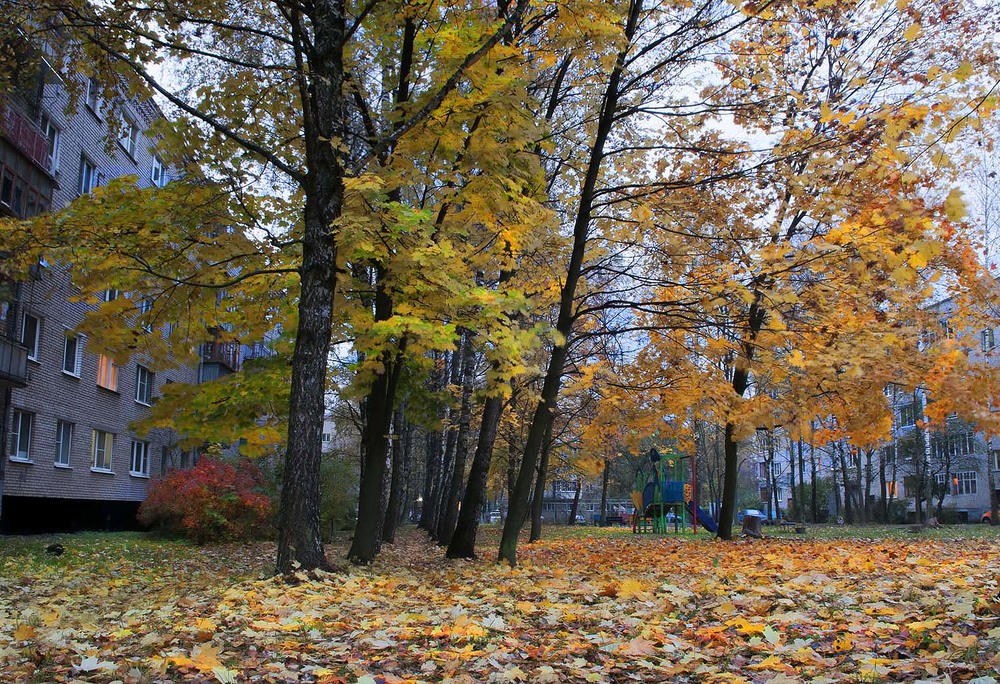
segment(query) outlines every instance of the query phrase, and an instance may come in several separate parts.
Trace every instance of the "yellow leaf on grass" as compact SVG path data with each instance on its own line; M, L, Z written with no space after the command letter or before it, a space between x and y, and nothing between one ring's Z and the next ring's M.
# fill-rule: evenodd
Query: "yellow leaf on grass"
M32 626L23 622L13 632L14 639L18 641L24 641L33 639L37 635L37 630Z
M941 620L933 620L919 621L907 624L906 626L912 631L926 631L941 625Z
M949 637L949 642L960 649L966 649L975 647L978 643L978 638L974 635L953 635Z
M179 667L189 667L194 668L202 672L209 672L215 669L224 666L219 657L221 651L221 647L208 644L198 644L192 650L191 657L179 656L172 656L169 660Z
M779 670L779 671L787 669L789 666L776 656L773 655L769 656L759 663L747 666L749 669L756 670Z
M644 594L646 591L646 587L644 583L638 580L632 579L626 579L621 582L618 591L618 595L623 598L629 598L638 596Z

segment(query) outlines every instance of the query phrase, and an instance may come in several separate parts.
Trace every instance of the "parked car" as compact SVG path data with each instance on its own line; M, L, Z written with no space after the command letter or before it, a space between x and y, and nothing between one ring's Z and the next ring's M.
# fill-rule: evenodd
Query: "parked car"
M980 522L984 524L991 524L991 510L987 509L982 513Z
M497 523L501 521L501 515L500 511L493 511L489 513L489 523Z
M577 514L575 517L575 524L586 524L587 520L585 516L581 514Z

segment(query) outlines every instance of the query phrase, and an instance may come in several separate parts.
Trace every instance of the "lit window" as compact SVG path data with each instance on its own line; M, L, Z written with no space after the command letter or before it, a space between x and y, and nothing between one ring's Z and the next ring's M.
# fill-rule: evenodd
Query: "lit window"
M57 422L57 438L55 458L55 465L68 467L70 463L70 456L72 447L72 443L74 424L61 420Z
M150 370L138 364L136 375L136 394L135 398L136 402L147 405L151 404L152 389L154 376Z
M26 461L30 460L30 455L31 439L34 417L33 413L15 409L13 412L13 420L8 453L11 459Z
M149 476L149 443L144 441L132 440L131 458L130 473L134 475Z
M84 345L82 336L76 335L77 336L66 334L64 349L63 372L67 374L79 377L81 373L83 348Z
M103 354L99 354L98 361L97 385L106 389L117 391L118 383L118 367L112 358Z
M28 358L34 361L38 360L40 336L40 320L36 317L28 313L24 313L22 319L21 344L27 348L27 354Z
M92 469L100 471L111 472L112 465L113 439L113 433L94 429L92 436Z

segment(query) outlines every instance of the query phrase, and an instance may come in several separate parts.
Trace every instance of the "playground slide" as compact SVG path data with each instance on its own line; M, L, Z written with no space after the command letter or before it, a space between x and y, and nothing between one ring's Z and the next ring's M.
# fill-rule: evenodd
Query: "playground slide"
M705 528L712 533L716 533L718 529L718 526L710 514L702 508L698 506L697 511L697 523ZM687 509L693 517L695 514L695 507L693 501L688 501L686 504Z

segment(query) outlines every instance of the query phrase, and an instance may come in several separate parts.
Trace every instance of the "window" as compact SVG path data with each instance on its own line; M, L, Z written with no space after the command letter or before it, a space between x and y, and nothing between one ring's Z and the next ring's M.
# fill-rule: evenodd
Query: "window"
M19 217L25 217L25 202L29 193L27 185L24 180L17 175L9 168L4 168L2 174L2 180L0 180L0 203L10 208L13 213Z
M106 389L117 391L118 383L118 367L112 358L101 353L98 358L98 362L97 385Z
M975 449L975 433L970 430L960 432L942 433L935 432L930 435L931 451L932 455L942 460L949 458L973 453Z
M21 344L27 348L27 355L30 360L38 361L40 334L40 320L36 317L26 312L22 316Z
M137 307L142 330L146 333L150 333L153 331L153 327L150 314L151 314L153 307L153 299L145 298L139 301Z
M154 374L147 368L138 364L136 374L136 390L135 401L142 404L147 405L151 404L152 391Z
M154 156L153 159L150 178L151 182L157 187L164 187L167 183L167 179L165 169L163 163L158 157Z
M900 411L899 426L901 427L914 426L916 421L916 414L914 404L908 404L900 407Z
M991 466L993 470L1000 470L1000 449L992 449L990 452L990 460Z
M896 482L892 481L885 481L885 488L887 496L892 497L897 497L897 486Z
M83 342L82 336L76 335L72 335L67 332L65 340L64 349L63 372L76 377L80 376L82 366Z
M993 328L988 328L983 330L981 334L982 349L985 353L991 350L996 346L995 339L995 332Z
M58 170L61 147L61 131L54 123L47 113L43 112L40 119L40 128L48 143L48 148L46 154L46 166L51 173L55 174Z
M134 157L136 142L137 130L130 120L126 118L122 120L121 131L121 135L119 139L119 143L123 149L127 152L130 157Z
M100 471L111 472L114 436L112 433L95 429L92 438L92 469Z
M74 424L69 422L59 420L57 423L57 438L55 458L55 465L63 467L69 467L70 463L70 456L72 447L72 443Z
M109 302L113 301L117 299L119 295L119 290L112 288L110 288L103 291L101 296L103 301Z
M13 412L13 421L8 453L10 457L15 460L30 461L30 451L32 430L34 421L34 414L26 411L15 409Z
M322 435L322 441L325 442L330 442L332 439L332 434L325 431Z
M131 457L130 474L134 475L149 476L149 450L150 444L144 441L132 440Z
M966 471L952 474L950 492L953 496L966 495L973 495L977 493L977 475L975 471ZM939 487L945 487L945 474L936 474L935 481Z
M81 155L78 191L80 195L84 195L93 191L99 185L97 167L91 162L85 156Z
M100 89L98 84L94 78L88 78L85 90L85 103L88 109L96 116L100 119L100 108L101 104Z

